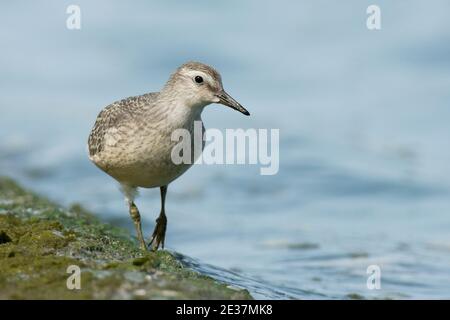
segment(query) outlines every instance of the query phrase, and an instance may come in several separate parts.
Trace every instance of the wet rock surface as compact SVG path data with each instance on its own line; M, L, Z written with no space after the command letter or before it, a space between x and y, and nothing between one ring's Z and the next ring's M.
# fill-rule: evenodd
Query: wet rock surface
M175 254L165 250L154 253L140 251L135 241L126 231L101 222L77 204L67 209L59 206L44 198L24 189L8 178L0 178L0 299L252 299L247 290L235 290L207 276L202 275L184 266ZM81 288L77 289L76 274L75 270L80 270L79 284Z

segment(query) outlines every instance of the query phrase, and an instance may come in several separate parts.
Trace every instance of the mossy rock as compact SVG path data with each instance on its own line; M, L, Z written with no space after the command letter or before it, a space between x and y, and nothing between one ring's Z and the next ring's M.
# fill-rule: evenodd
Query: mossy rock
M135 240L124 230L103 223L78 205L65 209L44 198L22 188L9 178L0 178L0 299L252 299L248 291L231 289L225 284L198 273L186 267L171 253L165 250L156 252L146 252L139 250ZM81 288L68 289L67 282L75 284L70 266L77 266L81 272L80 281Z

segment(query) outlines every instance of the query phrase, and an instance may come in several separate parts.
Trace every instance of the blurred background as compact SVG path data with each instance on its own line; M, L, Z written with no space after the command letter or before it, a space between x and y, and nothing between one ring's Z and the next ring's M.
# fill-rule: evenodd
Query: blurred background
M222 3L207 1L84 1L25 1L3 2L0 7L0 174L10 176L46 196L65 205L80 203L106 220L135 232L116 182L89 162L86 149L87 137L99 111L111 102L126 97L159 90L177 66L188 60L196 60L215 66L222 74L224 87L252 113L251 118L214 104L206 108L202 116L207 128L280 128L280 172L273 176L261 176L257 165L195 166L169 186L167 207L169 224L166 245L171 249L186 255L186 263L201 271L249 289L255 297L283 299L352 298L450 298L450 39L449 2L444 0L422 1L275 1L263 4L259 1L227 1ZM142 190L137 203L144 217L144 229L147 236L151 234L159 209L159 190ZM366 9L372 3L381 7L381 31L371 31L366 28ZM66 9L72 3L81 7L81 30L68 30ZM381 266L381 290L369 290L366 285L368 265Z

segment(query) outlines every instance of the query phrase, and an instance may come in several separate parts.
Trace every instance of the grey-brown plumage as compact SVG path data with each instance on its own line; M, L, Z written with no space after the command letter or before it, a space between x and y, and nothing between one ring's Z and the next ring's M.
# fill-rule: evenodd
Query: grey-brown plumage
M148 93L143 95L131 97L117 101L107 106L99 113L94 126L89 136L88 144L89 150L89 156L93 156L103 150L104 148L105 139L104 138L108 128L117 127L122 122L133 121L133 117L138 117L143 112L139 106L148 105L152 105L152 101L154 101L158 93Z
M177 69L160 92L131 97L113 103L102 110L98 116L88 140L89 158L101 169L117 180L121 185L129 206L130 214L135 224L139 240L142 248L147 248L141 230L140 215L134 200L138 187L150 188L155 187L160 187L162 204L160 214L150 243L156 250L161 244L163 248L167 221L165 214L165 197L168 184L185 172L196 159L192 159L191 163L175 164L171 157L172 150L178 142L171 139L173 131L177 129L187 129L193 137L194 121L201 121L201 113L206 105L213 103L221 103L248 115L249 113L223 90L221 76L214 68L197 62L188 62Z

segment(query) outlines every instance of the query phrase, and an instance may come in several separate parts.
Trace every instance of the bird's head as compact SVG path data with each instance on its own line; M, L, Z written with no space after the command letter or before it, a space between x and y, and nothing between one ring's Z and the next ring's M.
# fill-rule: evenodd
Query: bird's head
M176 97L177 100L182 100L185 105L192 107L203 107L212 103L217 103L225 105L246 115L251 115L243 106L231 97L223 88L221 76L215 69L207 65L197 62L188 62L179 67L171 76L163 90L166 95Z

